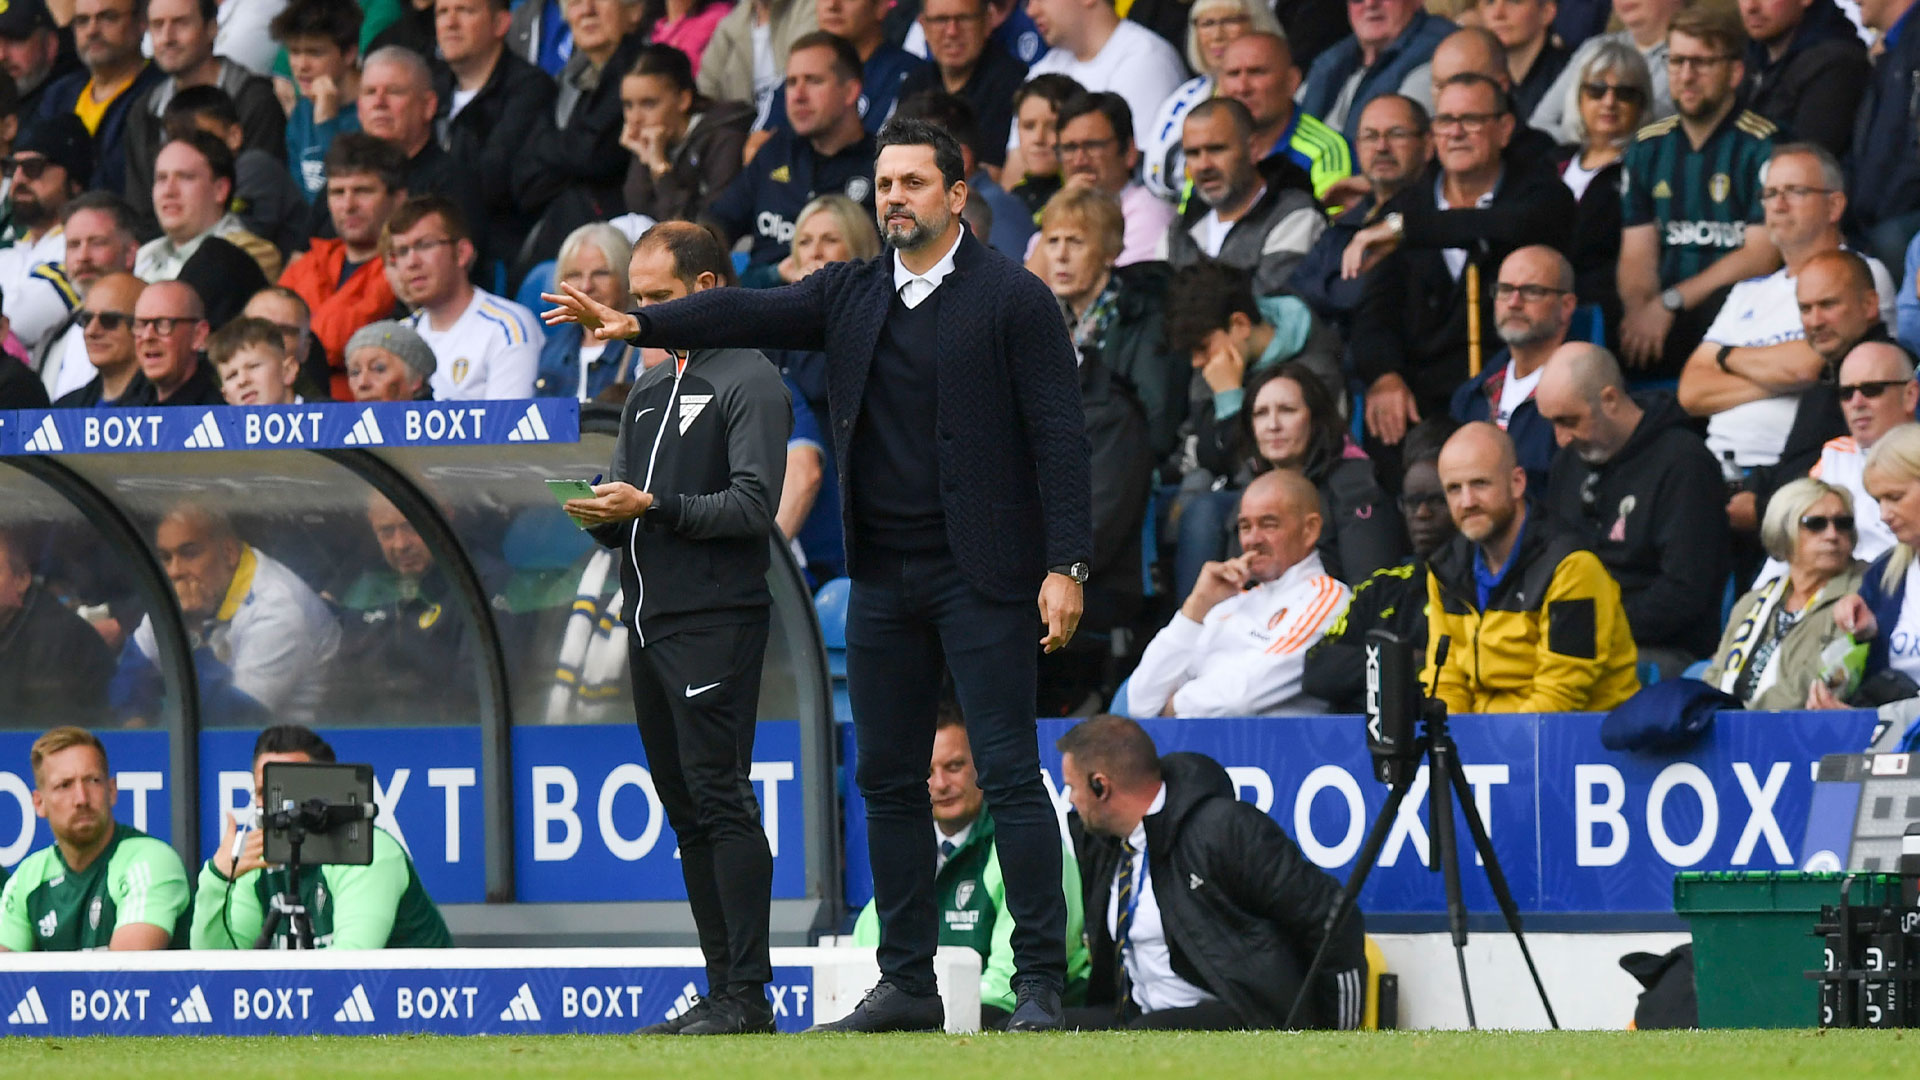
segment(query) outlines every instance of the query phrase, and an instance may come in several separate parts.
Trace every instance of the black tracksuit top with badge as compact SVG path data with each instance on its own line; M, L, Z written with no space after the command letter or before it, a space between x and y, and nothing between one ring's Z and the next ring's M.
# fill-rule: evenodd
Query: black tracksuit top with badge
M636 380L625 403L608 480L628 483L653 495L653 507L639 519L592 529L599 543L622 550L621 580L629 619L642 643L682 630L743 621L763 616L771 601L766 575L791 426L791 406L778 370L758 350L696 349L650 368Z

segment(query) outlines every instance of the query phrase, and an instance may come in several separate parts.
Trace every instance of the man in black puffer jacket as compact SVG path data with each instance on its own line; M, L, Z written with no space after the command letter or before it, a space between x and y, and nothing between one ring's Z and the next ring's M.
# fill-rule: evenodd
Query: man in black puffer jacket
M1081 871L1092 965L1086 1008L1069 1010L1069 1021L1080 1027L1209 1030L1279 1027L1285 1023L1340 894L1339 882L1309 861L1278 824L1254 806L1239 801L1224 768L1206 756L1186 752L1160 757L1150 737L1131 718L1097 716L1071 729L1057 744L1075 812L1067 821ZM1362 918L1356 909L1339 928L1321 974L1306 994L1305 1027L1352 1029L1361 1025L1366 968Z

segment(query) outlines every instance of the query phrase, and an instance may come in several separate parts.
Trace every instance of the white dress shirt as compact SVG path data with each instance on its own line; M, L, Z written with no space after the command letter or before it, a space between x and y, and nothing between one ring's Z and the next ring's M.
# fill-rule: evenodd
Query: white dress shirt
M923 275L916 275L903 264L899 251L895 253L894 282L897 294L908 309L917 308L944 280L954 270L954 260L961 238L957 233L955 240L939 261Z
M1124 954L1124 965L1131 984L1131 996L1144 1013L1188 1007L1216 1000L1212 994L1180 977L1171 966L1171 955L1148 867L1146 831L1142 820L1126 841L1133 848L1133 876L1136 901ZM1110 936L1115 935L1119 914L1119 876L1117 872L1110 890L1107 921ZM1163 782L1145 816L1152 816L1164 810L1167 791Z
M969 822L956 833L949 835L942 831L936 823L935 828L936 851L941 853L937 854L936 872L943 869L950 856L940 850L939 845L949 842L952 846L952 851L956 853L965 846L974 826L974 822Z

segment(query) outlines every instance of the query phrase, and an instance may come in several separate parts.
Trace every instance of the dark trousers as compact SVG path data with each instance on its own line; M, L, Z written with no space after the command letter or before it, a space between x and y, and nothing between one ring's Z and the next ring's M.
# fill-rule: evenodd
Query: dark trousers
M728 990L756 992L771 979L769 932L772 860L750 774L760 680L769 631L768 612L762 610L751 621L683 631L639 645L636 635L628 639L637 723L654 785L679 845L684 879L708 973L710 994Z
M913 994L935 992L932 960L938 941L935 845L927 782L944 664L953 677L981 788L993 813L1009 913L1016 923L1012 938L1017 980L1036 977L1059 991L1065 982L1065 900L1061 890L1061 845L1057 822L1040 773L1035 718L1036 659L1041 632L1035 602L1005 603L984 597L965 580L948 552L908 554L862 549L852 583L846 632L849 697L855 724L858 786L865 801L876 907L881 927L878 960L884 979Z

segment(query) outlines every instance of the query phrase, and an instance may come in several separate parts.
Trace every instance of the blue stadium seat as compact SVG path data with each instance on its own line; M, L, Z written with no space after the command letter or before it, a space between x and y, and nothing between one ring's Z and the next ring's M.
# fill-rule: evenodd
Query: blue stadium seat
M1128 697L1130 677L1118 686L1108 707L1108 712L1115 715L1126 716L1130 715Z
M1682 677L1695 680L1702 679L1712 662L1709 658L1695 662L1683 670Z
M737 277L744 273L750 261L751 252L733 252L731 256L736 276Z
M815 607L828 657L830 671L835 680L844 680L846 673L846 648L845 629L851 581L848 577L829 580L815 595Z
M538 264L530 269L515 296L515 301L527 308L537 316L549 306L539 298L541 293L553 291L556 271L556 263L550 260Z
M1570 341L1581 341L1602 346L1606 344L1604 318L1600 304L1594 303L1578 307L1573 316L1567 337Z

